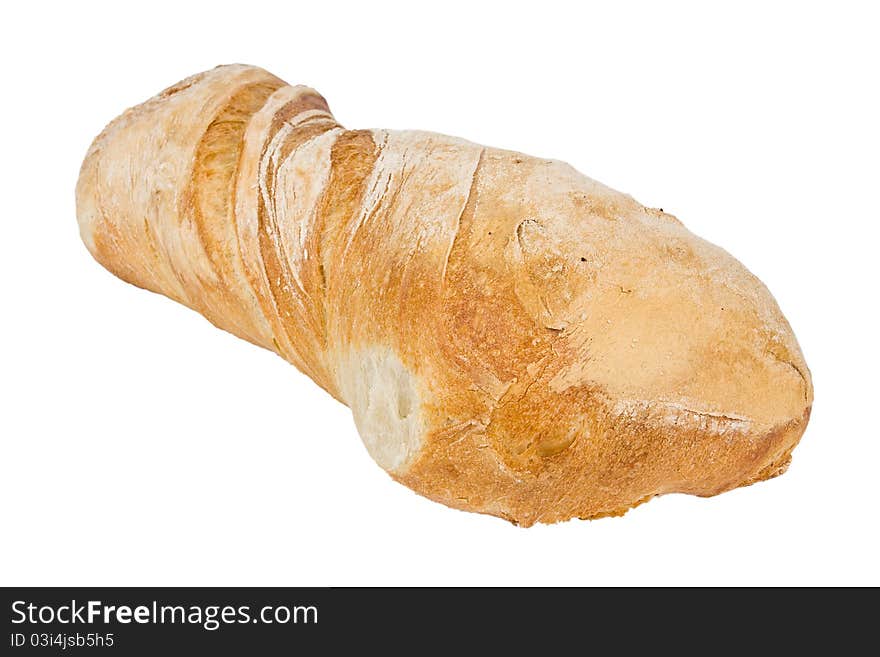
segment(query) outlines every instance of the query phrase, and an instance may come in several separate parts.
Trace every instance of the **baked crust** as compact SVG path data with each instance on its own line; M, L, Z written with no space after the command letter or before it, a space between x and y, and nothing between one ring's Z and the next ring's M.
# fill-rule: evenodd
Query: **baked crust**
M290 86L259 68L238 65L220 67L185 80L119 117L96 139L85 158L77 188L77 210L83 240L98 261L121 278L189 305L216 325L284 357L350 408L369 452L397 481L445 505L499 516L522 525L620 514L656 495L677 492L706 496L781 474L806 426L813 396L810 374L794 336L768 289L729 254L690 233L677 219L591 180L567 165L422 131L346 130L336 122L323 98L310 88Z

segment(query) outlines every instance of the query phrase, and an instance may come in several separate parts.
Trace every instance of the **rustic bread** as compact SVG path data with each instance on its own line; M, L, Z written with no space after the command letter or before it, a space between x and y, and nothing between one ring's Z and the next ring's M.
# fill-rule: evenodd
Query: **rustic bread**
M431 499L462 509L493 514L523 525L618 514L656 495L679 492L708 496L782 473L808 421L813 395L809 371L787 320L764 285L725 251L691 234L676 218L595 182L566 165L427 132L343 129L334 119L321 95L309 88L289 85L257 67L223 66L185 80L115 119L94 142L85 159L77 188L77 210L83 240L96 259L118 277L189 305L218 326L284 357L349 408L371 457L397 480Z

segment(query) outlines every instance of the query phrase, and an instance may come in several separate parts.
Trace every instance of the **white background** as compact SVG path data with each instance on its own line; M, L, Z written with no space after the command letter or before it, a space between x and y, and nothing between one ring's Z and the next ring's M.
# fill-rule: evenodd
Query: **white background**
M877 417L878 221L880 217L880 130L878 18L866 3L706 3L455 3L241 3L14 3L4 8L2 50L2 384L0 475L0 585L718 584L880 584L877 505L880 446ZM677 495L656 499L621 518L520 529L494 518L448 510L396 484L370 461L348 411L281 359L215 329L197 314L166 299L122 283L96 264L79 241L73 195L79 164L92 138L118 113L187 75L230 61L258 64L289 81L317 87L346 127L422 128L567 161L587 174L676 215L698 234L726 247L768 284L795 329L814 377L816 396L812 420L786 476L708 500Z

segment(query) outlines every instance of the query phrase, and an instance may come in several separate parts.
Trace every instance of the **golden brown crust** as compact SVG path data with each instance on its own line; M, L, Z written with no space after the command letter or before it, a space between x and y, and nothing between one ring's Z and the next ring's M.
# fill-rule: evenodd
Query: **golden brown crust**
M236 308L242 304L233 292L242 275L237 254L233 207L235 179L241 154L243 136L250 118L283 83L279 80L248 83L235 92L215 116L197 145L189 184L181 198L180 214L185 219L190 216L205 254L209 261L214 276L202 278L203 290L190 298L206 300L197 309L216 324L222 324L224 318L236 317ZM246 323L239 330L243 333L253 332Z
M726 252L690 234L675 217L643 206L563 165L426 132L349 131L336 124L323 98L310 88L288 86L261 69L232 65L192 77L118 118L97 138L83 165L77 195L82 238L98 260L118 276L188 304L222 327L280 354L352 409L359 430L373 457L404 485L449 506L501 516L519 524L616 515L657 495L674 492L712 495L782 473L808 421L812 398L811 377L790 328L766 288Z

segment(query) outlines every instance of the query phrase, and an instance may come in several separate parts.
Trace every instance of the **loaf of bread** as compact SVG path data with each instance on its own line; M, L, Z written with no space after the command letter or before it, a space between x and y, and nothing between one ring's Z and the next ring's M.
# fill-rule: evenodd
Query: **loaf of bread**
M350 409L367 451L394 479L427 497L456 508L500 516L520 525L616 515L657 495L677 492L709 496L783 473L808 421L813 393L810 374L791 329L767 288L728 253L690 233L676 218L604 186L566 165L427 132L345 129L335 121L324 99L309 87L291 86L260 68L233 64L187 78L117 118L95 140L84 159L77 187L77 211L82 238L95 259L120 278L188 305L224 330L278 353Z

